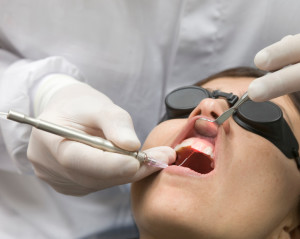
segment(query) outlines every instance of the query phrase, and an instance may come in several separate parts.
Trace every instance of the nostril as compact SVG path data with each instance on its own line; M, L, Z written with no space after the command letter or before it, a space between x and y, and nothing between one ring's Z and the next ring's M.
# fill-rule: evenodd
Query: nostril
M200 108L199 110L196 111L194 115L201 115L202 112Z
M211 116L215 119L217 119L219 116L217 113L213 112L211 112Z

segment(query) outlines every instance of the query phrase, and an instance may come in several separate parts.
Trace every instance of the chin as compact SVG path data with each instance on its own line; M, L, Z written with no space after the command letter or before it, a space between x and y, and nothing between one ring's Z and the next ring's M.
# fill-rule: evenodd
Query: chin
M242 234L244 239L261 239L268 237L257 230L247 222L247 218L238 221L230 211L234 211L234 206L225 204L221 201L215 200L216 196L213 191L199 194L194 193L189 187L186 189L177 183L182 180L182 175L178 175L179 181L171 174L167 171L163 171L152 175L132 185L132 205L134 216L140 232L141 239L148 238L153 238L157 239L164 238L180 239L185 238L194 239L192 238L211 239L240 239ZM184 184L188 183L190 177ZM198 188L198 192L202 190Z
M175 238L187 238L191 239L195 238L223 238L221 232L219 237L214 223L211 223L212 217L207 217L204 215L208 210L207 205L204 214L201 214L203 204L198 208L195 197L190 190L183 190L182 188L172 184L164 183L169 174L159 173L158 174L152 175L132 185L132 196L134 216L142 238L148 238L144 235L152 236L152 238ZM214 237L207 236L215 234Z

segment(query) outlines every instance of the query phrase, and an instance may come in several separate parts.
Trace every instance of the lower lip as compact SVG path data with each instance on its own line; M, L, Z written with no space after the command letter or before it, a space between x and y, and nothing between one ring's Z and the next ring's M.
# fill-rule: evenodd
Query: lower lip
M206 174L201 174L194 171L189 168L180 166L172 165L164 169L163 172L175 175L181 175L179 176L189 177L206 178L213 174L213 173L216 169Z

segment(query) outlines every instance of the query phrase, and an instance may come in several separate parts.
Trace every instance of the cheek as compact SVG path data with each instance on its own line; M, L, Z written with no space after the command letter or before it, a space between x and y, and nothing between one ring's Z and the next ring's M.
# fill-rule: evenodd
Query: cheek
M153 174L149 176L140 181L133 183L131 187L131 196L133 215L138 226L140 230L144 227L148 227L148 224L153 224L147 220L156 220L158 215L160 214L158 211L161 209L159 207L155 207L157 186L154 179L156 175L157 174ZM152 216L152 213L154 213L154 216ZM155 208L152 207L154 206Z
M289 164L290 160L286 158L276 146L266 139L260 136L245 130L236 125L231 129L229 136L228 144L226 148L227 154L233 160L229 160L230 165L227 165L227 168L238 177L241 179L248 179L247 183L254 186L258 188L271 184L277 184L280 186L288 182L284 179L283 182L278 182L279 178L283 179L288 170L290 170Z
M159 146L170 146L171 144L174 140L177 134L179 133L186 123L186 119L176 119L174 120L170 120L163 122L155 127L150 133L146 139L144 144L142 150Z
M232 135L232 145L238 146L231 149L238 163L235 161L236 166L244 167L244 169L251 169L253 174L257 176L257 173L261 173L265 176L270 172L276 172L280 173L282 167L287 167L286 162L289 161L281 152L276 146L266 139L260 136L242 129L238 129L234 135Z
M228 204L235 202L231 205L241 210L234 216L236 224L241 220L247 218L248 222L251 223L262 221L266 222L264 226L270 229L280 221L297 202L298 193L296 189L299 185L297 177L296 168L292 160L288 159L269 141L255 134L242 130L231 130L232 138L227 148L227 155L232 159L226 166L226 171L223 195L227 195L222 199Z

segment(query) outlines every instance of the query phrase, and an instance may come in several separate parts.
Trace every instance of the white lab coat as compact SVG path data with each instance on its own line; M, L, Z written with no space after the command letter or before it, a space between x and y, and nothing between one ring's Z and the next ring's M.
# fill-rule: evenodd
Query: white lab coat
M155 125L163 113L163 99L167 92L177 87L193 83L213 73L231 67L243 65L251 66L256 52L286 35L300 33L300 0L262 0L197 0L122 0L54 0L50 1L32 0L21 1L11 0L0 0L0 111L17 110L32 115L32 106L33 90L44 77L52 73L63 73L86 82L108 96L131 114L139 138L143 141L148 133ZM132 238L138 235L130 211L129 186L119 186L83 197L66 196L56 193L53 189L30 174L33 170L25 155L31 127L1 120L0 159L0 238L79 238L99 233L100 238Z

